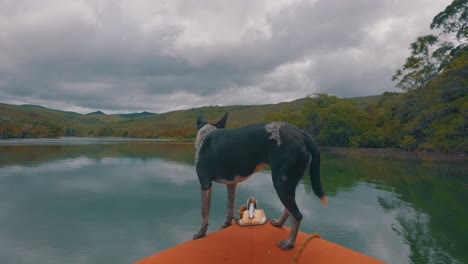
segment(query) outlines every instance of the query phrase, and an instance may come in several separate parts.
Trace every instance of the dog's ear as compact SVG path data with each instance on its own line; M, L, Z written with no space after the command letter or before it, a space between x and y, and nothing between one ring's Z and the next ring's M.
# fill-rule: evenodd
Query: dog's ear
M202 127L208 123L208 122L204 120L204 118L200 115L198 115L197 120L197 130L201 129Z
M227 111L222 118L215 124L214 125L215 127L219 129L224 128L225 128L226 123L227 121L228 115Z

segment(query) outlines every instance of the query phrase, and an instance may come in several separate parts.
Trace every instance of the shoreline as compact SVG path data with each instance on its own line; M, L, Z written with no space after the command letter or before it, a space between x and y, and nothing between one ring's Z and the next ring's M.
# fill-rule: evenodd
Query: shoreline
M324 146L318 148L334 154L344 155L363 156L369 156L385 158L393 158L414 160L425 161L438 161L453 162L468 161L468 156L464 153L444 153L440 152L418 151L406 151L401 149L391 148L360 148L338 147L330 147Z
M319 149L324 150L330 153L342 155L365 156L370 156L384 158L395 158L426 161L444 161L453 162L468 161L468 155L465 153L450 153L423 151L407 151L395 148L361 148L341 147L319 146ZM86 141L88 144L97 143L130 142L149 142L160 143L183 144L189 144L194 142L194 139L172 138L162 138L158 139L152 138L140 138L118 137L61 137L57 138L27 138L21 139L17 138L5 139L0 139L0 146L13 145L60 144L82 144Z

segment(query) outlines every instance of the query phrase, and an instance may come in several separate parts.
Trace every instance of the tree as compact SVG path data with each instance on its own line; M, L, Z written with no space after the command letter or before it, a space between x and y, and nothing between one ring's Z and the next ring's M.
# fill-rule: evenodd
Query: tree
M411 90L426 84L437 76L449 65L451 60L467 45L468 33L468 28L467 24L468 18L468 0L454 0L446 9L435 16L430 26L431 30L438 29L443 29L439 36L432 35L420 36L410 46L411 54L406 60L402 67L398 69L392 77L393 81L399 81L396 86L406 91Z
M433 56L431 51L434 45L438 42L438 38L433 35L419 36L416 41L410 44L411 56L407 58L405 63L401 69L398 69L392 78L393 82L401 77L401 81L396 86L404 90L411 90L425 84L436 76L437 76L439 60Z
M430 26L431 30L438 29L442 29L441 37L447 39L443 41L440 41L439 48L433 52L433 56L441 62L438 71L439 73L448 66L450 61L454 56L458 55L460 51L466 47L468 38L468 0L454 0L451 4L446 7L446 9L435 16ZM456 41L454 40L453 35L455 35Z
M455 34L457 39L461 46L464 42L466 46L466 40L468 37L468 28L467 24L468 18L468 0L454 0L446 9L435 16L430 26L431 29L437 28L442 28L444 34Z
M467 134L468 114L468 47L466 47L456 54L444 71L433 80L427 84L410 91L403 95L397 108L396 115L403 128L402 133L402 139L399 145L401 148L409 150L433 150L451 152L466 152L468 148Z
M398 118L399 107L401 104L401 100L402 94L389 92L385 92L378 100L375 104L369 105L366 109L367 120L363 123L365 124L361 145L367 147L377 147L381 148L388 147L398 147L401 136L401 124Z
M310 133L322 144L330 146L349 146L356 147L361 144L363 132L365 128L365 118L364 113L359 111L357 107L357 102L352 99L340 99L335 96L330 96L326 94L314 94L316 95L306 97L302 111L303 119L303 128Z

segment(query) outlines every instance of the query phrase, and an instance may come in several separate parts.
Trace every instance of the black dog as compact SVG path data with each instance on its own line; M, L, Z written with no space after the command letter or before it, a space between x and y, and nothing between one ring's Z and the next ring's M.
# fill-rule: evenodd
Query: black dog
M320 153L316 146L307 133L288 123L276 122L255 124L233 129L224 129L227 119L227 112L216 124L209 124L199 115L197 119L197 126L198 132L196 140L196 171L201 185L202 203L202 224L199 232L192 238L197 239L205 236L207 231L211 198L212 182L216 182L226 184L228 193L227 217L221 228L230 227L234 214L236 184L245 180L265 165L269 165L272 173L272 179L276 192L285 208L282 215L279 219L270 221L273 226L282 227L289 215L291 218L291 229L289 237L279 242L278 246L284 250L293 248L300 224L303 217L298 208L295 199L296 188L305 170L309 166L311 182L314 193L326 204L326 198L321 186L320 175Z

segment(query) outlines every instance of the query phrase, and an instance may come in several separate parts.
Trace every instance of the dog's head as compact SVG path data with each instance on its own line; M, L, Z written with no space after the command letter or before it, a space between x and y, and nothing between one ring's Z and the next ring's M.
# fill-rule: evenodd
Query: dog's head
M217 123L213 124L208 123L201 115L198 115L197 120L197 131L198 129L197 137L195 143L196 152L195 161L197 165L198 163L199 154L205 138L208 134L214 130L219 129L225 128L226 123L228 115L228 113L225 113L224 115Z
M201 115L198 115L197 120L197 130L199 130L205 126L205 125L209 124L217 128L218 129L225 128L228 116L228 115L227 111L222 118L216 123L212 124L208 123Z

